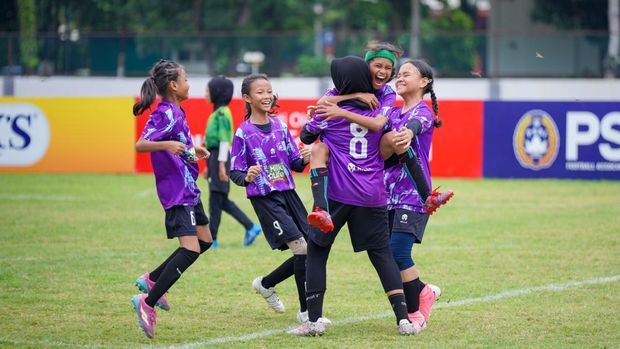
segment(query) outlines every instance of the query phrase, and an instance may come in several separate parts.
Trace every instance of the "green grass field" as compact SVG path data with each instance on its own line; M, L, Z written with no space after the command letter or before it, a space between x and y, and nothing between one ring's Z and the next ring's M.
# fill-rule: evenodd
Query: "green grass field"
M136 291L133 282L138 275L155 267L177 246L177 241L165 239L163 211L156 197L152 175L30 175L0 174L0 347L14 348L197 348L208 347L231 348L362 348L428 347L441 348L612 348L620 345L620 182L602 181L510 180L458 180L436 179L434 183L457 191L453 200L430 219L423 244L416 247L416 261L424 279L440 286L443 292L426 331L415 337L399 337L388 302L366 254L353 254L346 231L342 231L330 256L324 314L335 322L321 338L295 338L283 332L294 324L298 307L292 278L276 289L287 307L286 314L275 314L249 286L254 277L263 275L290 255L286 252L272 252L262 236L249 248L241 247L243 228L225 214L219 235L220 248L203 255L170 291L171 312L159 311L154 341L146 338L140 331L129 299ZM311 205L308 178L297 177L298 193L307 206ZM231 197L253 217L254 213L240 188L234 188ZM206 194L206 181L200 180L200 186Z

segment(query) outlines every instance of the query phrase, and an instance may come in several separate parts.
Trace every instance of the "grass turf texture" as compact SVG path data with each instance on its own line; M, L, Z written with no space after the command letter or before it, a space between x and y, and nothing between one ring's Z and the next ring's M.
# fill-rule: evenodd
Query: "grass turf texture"
M179 244L174 240L165 240L164 215L155 194L154 179L149 175L32 175L0 174L0 347L31 348L107 348L166 347L275 348L306 347L326 348L445 347L534 347L549 348L616 347L620 341L620 282L617 277L620 273L620 182L602 181L513 180L458 180L436 179L434 184L456 191L456 196L431 218L423 244L414 246L415 258L424 280L441 286L443 295L426 331L416 337L399 337L389 305L375 273L365 253L353 254L346 229L341 232L330 255L324 315L336 322L322 338L296 338L282 332L295 323L298 304L293 278L276 288L287 309L285 314L275 314L249 286L256 275L264 275L289 256L289 252L271 252L262 234L251 247L242 248L243 228L225 213L219 233L220 248L203 255L181 278L167 296L173 309L169 312L159 311L154 340L148 340L139 329L129 298L137 292L133 284L136 277L160 264ZM449 306L460 301L519 289L593 279L600 277L616 277L613 281L578 286L556 291L538 291L506 298ZM255 215L241 188L234 187L230 197L254 219ZM297 176L298 193L308 208L311 202L308 177ZM207 183L202 179L198 182L204 194L203 203L208 207Z

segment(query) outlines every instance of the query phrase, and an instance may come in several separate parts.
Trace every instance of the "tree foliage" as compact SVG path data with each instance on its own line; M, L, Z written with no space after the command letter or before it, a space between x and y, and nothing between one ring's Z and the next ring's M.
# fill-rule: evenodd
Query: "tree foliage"
M551 24L558 28L569 30L573 29L596 30L607 30L608 26L607 10L608 0L534 0L534 5L531 13L531 17L534 21Z

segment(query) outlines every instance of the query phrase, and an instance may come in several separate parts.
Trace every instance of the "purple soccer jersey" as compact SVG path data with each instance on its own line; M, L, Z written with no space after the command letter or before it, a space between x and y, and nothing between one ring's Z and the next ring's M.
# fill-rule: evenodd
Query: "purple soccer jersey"
M403 113L401 107L395 107L391 108L387 115L394 129L397 130L404 126L413 118L419 120L422 125L422 132L414 137L412 142L412 146L419 160L428 184L431 189L431 177L429 163L430 148L434 130L434 123L433 115L429 107L421 100L416 106ZM387 193L389 210L399 208L405 209L420 213L426 213L426 211L422 206L421 200L410 177L406 174L404 165L400 164L389 168L385 172L385 186Z
M151 161L156 181L157 193L162 206L166 209L179 205L188 206L197 205L200 201L201 193L196 183L199 171L197 163L188 161L194 156L188 150L194 147L184 111L176 106L171 102L163 99L149 118L142 133L141 137L149 141L177 141L185 144L186 150L180 157L167 151L151 152Z
M330 153L330 161L328 167L329 182L328 189L328 198L346 204L365 207L382 207L386 205L386 197L383 184L383 161L380 155L379 146L382 132L371 132L366 128L341 118L334 119L327 122L322 122L320 116L308 122L307 127L308 131L316 134L321 132L321 141L328 146ZM375 93L379 103L378 107L375 111L363 110L344 105L342 108L358 114L370 117L375 117L380 114L385 115L394 102L397 95L387 83L380 90ZM336 88L331 88L326 91L325 96L334 96L340 94Z
M328 190L328 198L346 204L364 207L382 207L386 205L386 195L383 183L383 161L380 155L379 146L382 132L372 132L365 128L342 118L338 118L325 122L318 116L309 121L306 126L308 131L315 134L321 133L321 141L329 147L330 157L328 168L329 181ZM374 111L368 110L362 110L348 106L340 107L358 114L370 117L376 117L379 113L379 109Z
M264 196L274 191L282 191L296 189L291 169L292 162L302 157L285 123L276 117L269 117L271 131L263 131L248 120L244 121L237 129L232 143L231 158L231 170L248 171L249 167L256 165L262 166L262 171L246 188L247 197Z

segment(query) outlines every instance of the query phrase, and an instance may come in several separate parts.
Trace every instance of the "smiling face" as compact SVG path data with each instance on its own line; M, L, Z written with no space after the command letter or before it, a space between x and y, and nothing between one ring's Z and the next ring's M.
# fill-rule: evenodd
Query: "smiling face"
M374 89L378 90L390 80L392 74L393 66L392 61L385 58L380 57L372 59L368 63L369 67L372 78L372 84Z
M272 107L274 97L271 85L269 81L265 79L257 79L250 84L250 90L248 94L244 94L243 98L245 102L249 103L252 109L253 113L256 112L267 113Z
M421 99L423 92L430 80L426 77L422 77L420 71L413 64L409 63L404 63L400 68L396 80L395 84L397 93L402 96L406 94L410 94L419 95Z

